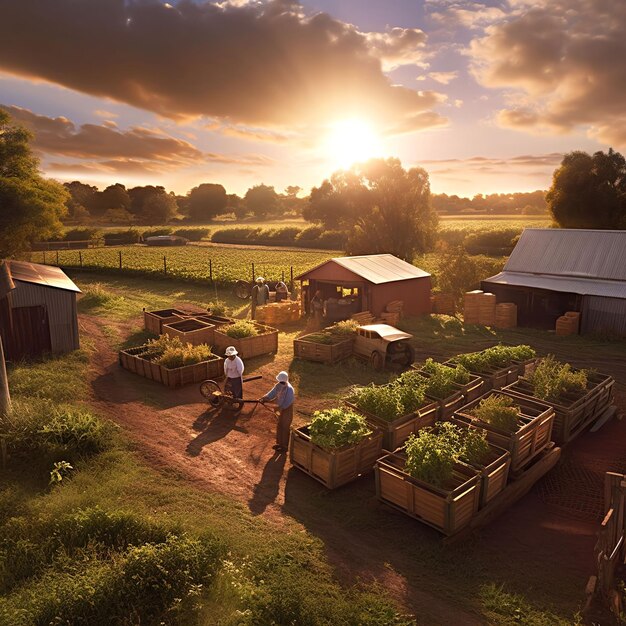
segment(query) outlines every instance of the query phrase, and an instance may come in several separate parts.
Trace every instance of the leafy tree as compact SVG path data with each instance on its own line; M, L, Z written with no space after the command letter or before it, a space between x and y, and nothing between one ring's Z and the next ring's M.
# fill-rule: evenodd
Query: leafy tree
M186 212L190 220L199 222L211 220L217 215L223 213L227 205L227 197L225 188L221 184L205 183L195 187L189 191L185 205Z
M164 186L156 186L148 185L146 186L139 186L128 190L128 195L130 199L130 205L128 210L135 216L140 216L144 211L144 207L147 200L153 196L155 196L166 193Z
M302 190L303 189L299 186L287 186L285 189L285 195L289 197L290 198L295 198Z
M64 183L64 186L71 195L66 203L69 218L74 220L81 221L89 217L89 208L92 204L95 196L98 192L98 188L94 186L81 183L80 181L73 181L68 183Z
M0 108L0 257L14 257L28 250L32 241L47 238L55 234L61 227L60 219L67 211L65 204L69 198L69 193L63 186L53 181L45 179L38 172L38 160L32 154L29 143L32 137L28 131L12 124L8 113Z
M324 224L325 228L340 228L349 231L347 249L352 254L391 253L410 262L416 254L433 246L437 227L437 217L430 203L430 186L427 172L421 168L404 169L398 159L385 159L373 159L365 163L355 165L349 170L337 171L319 187L312 190L308 207L304 214L305 219L314 219Z
M263 218L272 213L276 213L279 205L279 198L273 186L269 186L262 184L249 188L246 193L244 199L247 209L259 218Z
M96 193L88 208L93 216L101 217L110 209L122 209L129 211L131 203L130 197L124 185L119 183L116 183L107 187L101 192Z
M560 167L554 172L552 185L546 197L550 211L556 223L563 228L626 229L626 159L619 153L609 149L608 153L599 151L591 155L581 151L575 151L565 155Z
M152 195L145 201L142 216L143 221L149 224L164 224L177 215L178 207L174 194L161 193Z

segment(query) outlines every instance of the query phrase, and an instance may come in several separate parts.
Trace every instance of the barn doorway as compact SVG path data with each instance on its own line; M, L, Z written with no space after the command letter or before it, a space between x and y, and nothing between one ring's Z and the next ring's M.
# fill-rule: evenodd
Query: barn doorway
M11 312L13 325L11 357L14 360L27 359L35 357L47 352L51 352L51 340L47 310L45 306L14 307Z

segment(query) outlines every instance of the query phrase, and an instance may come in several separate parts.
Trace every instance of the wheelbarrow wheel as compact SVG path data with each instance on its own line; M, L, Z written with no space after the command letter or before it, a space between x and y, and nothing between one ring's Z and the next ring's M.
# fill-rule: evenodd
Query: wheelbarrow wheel
M242 280L238 280L235 284L233 288L233 295L243 300L246 300L250 298L252 291L252 287L250 283L246 281Z
M213 400L213 393L220 390L219 385L215 381L211 380L206 380L201 383L199 389L202 396L209 401Z

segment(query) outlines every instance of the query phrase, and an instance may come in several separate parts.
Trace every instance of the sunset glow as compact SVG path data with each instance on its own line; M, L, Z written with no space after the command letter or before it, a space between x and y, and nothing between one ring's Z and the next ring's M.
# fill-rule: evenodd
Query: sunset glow
M328 133L324 148L325 153L332 168L347 168L355 162L366 160L370 158L382 156L382 143L371 125L366 121L359 119L348 119L334 123Z

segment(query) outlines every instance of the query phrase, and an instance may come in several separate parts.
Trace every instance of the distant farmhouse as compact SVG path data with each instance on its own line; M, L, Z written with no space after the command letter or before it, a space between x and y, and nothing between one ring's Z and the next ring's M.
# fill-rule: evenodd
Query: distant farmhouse
M6 360L17 360L36 357L46 353L66 353L79 348L76 295L81 291L59 267L17 261L7 260L0 265L0 335L2 339Z
M519 326L554 328L556 319L567 311L581 312L581 332L626 336L626 231L571 229L525 229L501 273L482 281L481 288L496 295L498 302L513 302L517 305Z

